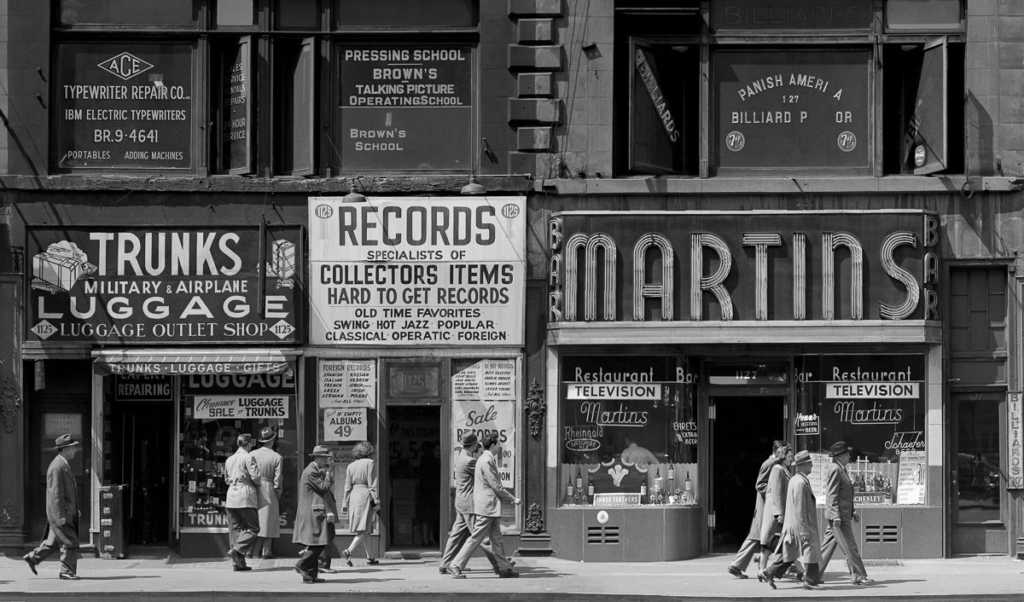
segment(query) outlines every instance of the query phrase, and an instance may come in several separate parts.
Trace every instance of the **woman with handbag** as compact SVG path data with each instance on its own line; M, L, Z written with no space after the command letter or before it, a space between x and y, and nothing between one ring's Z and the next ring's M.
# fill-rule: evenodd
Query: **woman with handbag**
M374 448L367 440L356 444L353 450L354 461L347 467L344 486L344 498L341 512L349 511L349 530L355 535L347 549L341 551L349 567L353 566L351 556L357 546L362 545L367 558L367 565L378 565L378 560L371 555L365 542L373 526L373 521L378 511L379 501L377 486L377 474L373 458Z

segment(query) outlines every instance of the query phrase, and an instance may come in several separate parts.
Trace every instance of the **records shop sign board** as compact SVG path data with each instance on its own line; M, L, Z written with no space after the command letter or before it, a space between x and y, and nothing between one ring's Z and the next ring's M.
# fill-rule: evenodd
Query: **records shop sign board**
M470 198L428 197L368 197L366 202L348 203L337 197L313 197L309 198L310 242L310 343L315 345L360 346L415 345L522 345L525 274L525 198L517 196L486 196Z
M469 164L472 107L471 80L471 53L468 47L371 46L339 47L341 71L341 149L343 170L350 173L373 171L429 171L465 169Z
M30 340L139 344L199 342L260 343L284 343L300 341L297 330L301 320L297 313L301 296L301 230L297 227L267 227L262 245L258 226L201 229L141 228L46 228L29 230L27 245L31 266L28 292L27 335Z
M90 43L63 43L57 48L54 120L54 166L60 170L91 169L144 170L192 167L192 46L179 43Z

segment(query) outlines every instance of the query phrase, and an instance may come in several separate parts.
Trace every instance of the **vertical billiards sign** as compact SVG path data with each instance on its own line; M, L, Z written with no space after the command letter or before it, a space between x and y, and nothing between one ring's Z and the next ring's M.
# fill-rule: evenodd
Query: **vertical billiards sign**
M57 170L96 169L144 169L192 168L192 45L177 43L65 43L57 47L55 96L53 162Z

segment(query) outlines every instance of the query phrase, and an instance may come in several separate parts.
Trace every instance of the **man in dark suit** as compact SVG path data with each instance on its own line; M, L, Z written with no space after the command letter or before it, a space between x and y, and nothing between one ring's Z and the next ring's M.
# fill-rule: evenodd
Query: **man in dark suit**
M734 576L743 579L747 578L745 571L754 554L761 549L761 534L762 518L765 501L765 494L772 467L785 458L789 448L784 441L774 440L772 453L760 466L755 484L755 511L748 534L732 563L728 566L728 572ZM768 553L763 553L760 562L760 568L766 568Z
M311 454L313 460L304 469L299 479L296 515L293 532L293 543L305 545L295 569L302 577L304 583L319 583L325 581L318 577L319 564L318 559L326 547L332 544L335 533L333 518L337 514L336 503L332 490L331 464L334 457L325 445L315 445Z
M449 574L458 579L465 578L463 571L471 555L483 543L484 539L490 538L491 553L498 562L507 562L504 552L500 526L502 501L519 504L520 500L504 489L497 469L496 459L502 453L497 433L487 433L482 440L484 451L477 460L474 470L473 509L476 516L470 535L448 567ZM511 566L507 568L495 563L495 569L500 577L518 577L518 573Z
M46 475L46 512L48 524L48 535L39 546L23 557L33 573L38 574L35 566L52 553L56 545L60 544L60 579L69 580L77 580L77 564L79 543L78 534L79 509L77 495L77 484L71 468L70 462L80 450L80 443L69 434L62 434L56 438L54 448L58 453L48 467Z
M826 501L826 517L827 527L821 549L821 565L820 572L823 577L837 544L845 554L853 585L870 585L875 582L868 577L855 539L852 526L853 521L859 521L859 516L854 508L854 490L846 467L850 460L850 448L845 441L838 441L829 448L833 463L827 474L825 483Z
M455 518L449 533L439 568L440 574L448 574L448 567L469 536L476 519L473 503L474 475L477 458L480 452L480 447L477 436L473 433L466 433L462 439L462 449L454 464L455 496ZM491 551L488 546L482 546L484 552L496 573L513 568L505 558L499 560Z

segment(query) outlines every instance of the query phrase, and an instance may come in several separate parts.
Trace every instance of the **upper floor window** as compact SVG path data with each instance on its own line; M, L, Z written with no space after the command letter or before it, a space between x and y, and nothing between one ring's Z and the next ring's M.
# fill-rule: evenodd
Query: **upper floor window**
M953 173L963 170L963 8L961 0L908 1L832 0L726 0L711 2L706 21L687 8L668 9L657 0L619 0L616 4L616 71L627 75L616 80L616 172L627 174L727 175L766 172L859 174L863 175Z

